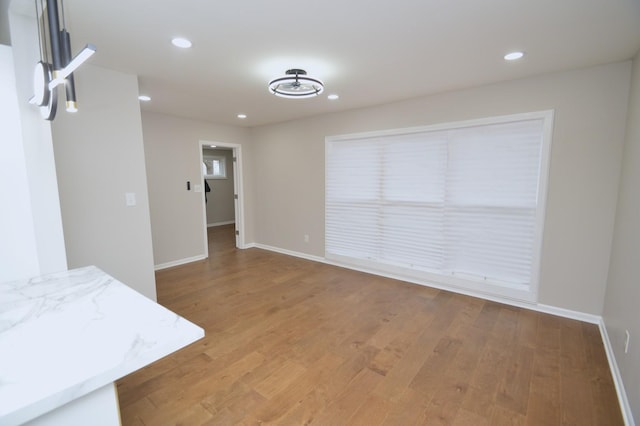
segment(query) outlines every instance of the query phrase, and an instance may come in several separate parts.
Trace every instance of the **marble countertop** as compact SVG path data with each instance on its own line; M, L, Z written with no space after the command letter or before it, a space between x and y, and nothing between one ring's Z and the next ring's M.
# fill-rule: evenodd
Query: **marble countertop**
M30 279L0 284L0 425L21 424L106 385L163 357L203 337L204 330L143 296L95 267L88 267Z

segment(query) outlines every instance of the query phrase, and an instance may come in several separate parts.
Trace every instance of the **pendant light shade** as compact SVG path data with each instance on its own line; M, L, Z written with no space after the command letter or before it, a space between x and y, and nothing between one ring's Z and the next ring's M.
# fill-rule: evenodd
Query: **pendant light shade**
M290 69L286 71L285 76L272 80L269 84L269 91L277 96L288 98L307 98L316 96L322 93L324 89L324 85L322 81L308 76L305 70L299 69Z
M71 54L71 43L69 33L66 29L63 0L35 0L40 60L36 65L34 72L34 95L28 102L39 107L42 115L46 120L52 121L55 117L56 111L58 86L64 85L66 94L66 111L71 112L77 112L76 96L73 72L95 52L95 46L89 44L74 58ZM59 21L62 16L62 23Z

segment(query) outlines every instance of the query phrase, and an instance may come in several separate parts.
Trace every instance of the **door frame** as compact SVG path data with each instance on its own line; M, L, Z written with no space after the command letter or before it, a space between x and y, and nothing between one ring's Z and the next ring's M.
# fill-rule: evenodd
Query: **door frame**
M203 148L213 145L217 147L231 149L233 157L234 199L235 229L236 233L235 237L236 247L240 249L246 248L244 218L244 199L242 163L242 148L240 144L222 142L205 140L200 140L198 145L199 149L199 168L201 176L201 182L204 182L204 174L201 166L203 163ZM205 257L209 257L207 233L207 224L205 192L203 187L201 199L203 218L203 244Z

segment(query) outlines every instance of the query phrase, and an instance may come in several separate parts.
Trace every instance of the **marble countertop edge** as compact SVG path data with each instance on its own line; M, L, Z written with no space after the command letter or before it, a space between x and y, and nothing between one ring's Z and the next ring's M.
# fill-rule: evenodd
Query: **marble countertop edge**
M21 425L68 403L78 398L88 394L155 362L162 358L190 345L204 336L204 332L200 327L193 335L185 336L184 340L167 346L148 356L139 358L134 362L118 367L87 380L70 386L31 404L16 409L10 413L0 413L0 425L5 426Z
M134 372L204 337L202 328L149 299L95 267L91 266L18 281L0 284L0 426L18 425L40 416Z

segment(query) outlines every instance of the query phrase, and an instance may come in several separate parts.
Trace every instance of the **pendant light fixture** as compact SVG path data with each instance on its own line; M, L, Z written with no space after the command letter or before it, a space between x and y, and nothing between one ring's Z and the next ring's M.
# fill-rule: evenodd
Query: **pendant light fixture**
M57 86L64 83L66 94L66 111L71 112L77 112L77 106L73 72L95 52L96 47L88 43L81 52L72 59L71 54L71 44L65 21L64 6L60 0L62 15L62 29L60 29L59 14L59 6L56 0L41 0L35 0L36 12L36 17L38 24L38 36L40 51L40 60L36 65L34 72L34 95L29 102L40 107L42 117L50 121L55 118L57 103ZM47 28L49 33L47 38Z
M272 80L269 84L269 91L277 96L288 98L307 98L316 96L322 93L324 89L324 85L322 81L308 76L305 70L299 69L290 69L286 71L285 76Z

